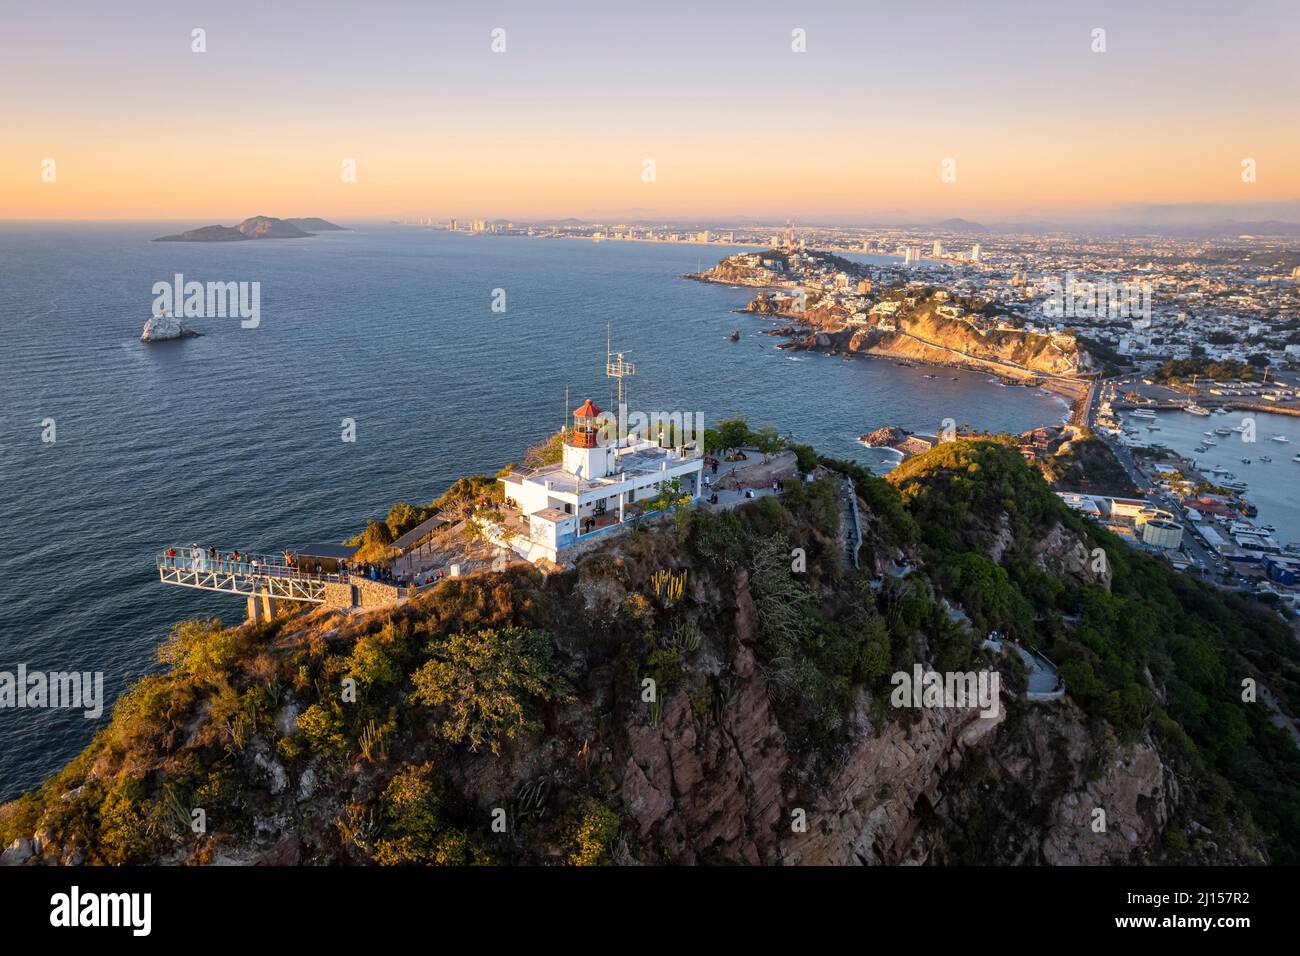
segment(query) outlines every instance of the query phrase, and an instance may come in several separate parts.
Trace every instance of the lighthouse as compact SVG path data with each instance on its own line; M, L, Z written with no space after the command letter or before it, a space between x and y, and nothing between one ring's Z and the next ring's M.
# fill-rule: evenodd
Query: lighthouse
M517 510L528 532L503 535L489 528L487 538L534 561L560 562L570 548L594 536L615 531L644 516L651 516L685 498L697 501L702 489L702 460L699 443L669 448L639 435L619 435L610 416L588 399L571 413L571 424L566 424L561 461L536 468L515 470L499 477L507 506ZM672 502L658 500L666 488L672 491Z
M601 409L589 399L573 411L573 423L563 445L563 469L580 479L589 480L610 477L614 472L617 441L601 440Z

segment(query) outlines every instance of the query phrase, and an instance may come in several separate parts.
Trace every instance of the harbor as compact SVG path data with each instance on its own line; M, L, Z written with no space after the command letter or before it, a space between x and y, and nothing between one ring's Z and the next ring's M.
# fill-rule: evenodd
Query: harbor
M1297 601L1296 579L1300 573L1300 504L1294 492L1300 479L1300 419L1283 414L1232 410L1224 406L1145 407L1103 398L1095 422L1098 432L1108 440L1140 489L1147 490L1149 506L1165 511L1182 532L1177 545L1166 550L1172 563L1216 581L1247 586L1258 592L1272 592L1294 605Z

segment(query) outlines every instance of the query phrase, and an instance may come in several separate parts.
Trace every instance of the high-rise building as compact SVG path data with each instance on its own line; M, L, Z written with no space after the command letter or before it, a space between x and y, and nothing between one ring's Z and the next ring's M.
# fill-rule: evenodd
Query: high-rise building
M981 261L981 247L979 243L975 243L972 247L970 257L972 262L977 262Z

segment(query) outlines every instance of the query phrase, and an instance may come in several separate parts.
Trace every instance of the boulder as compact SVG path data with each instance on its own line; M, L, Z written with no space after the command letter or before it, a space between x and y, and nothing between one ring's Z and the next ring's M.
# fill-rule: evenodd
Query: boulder
M186 328L180 320L167 313L153 315L144 325L141 335L141 341L147 343L180 339L199 336L203 334Z
M24 865L37 854L32 840L20 838L14 840L12 844L0 854L0 865Z

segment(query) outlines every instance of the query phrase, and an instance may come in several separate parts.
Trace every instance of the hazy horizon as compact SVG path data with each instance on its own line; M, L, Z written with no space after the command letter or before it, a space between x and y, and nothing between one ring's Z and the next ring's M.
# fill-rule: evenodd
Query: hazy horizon
M1268 1L1231 16L1212 3L1098 4L1056 11L1009 0L977 7L947 1L916 10L893 4L837 4L805 12L784 4L660 5L651 10L613 10L583 2L546 10L508 3L489 12L397 2L377 16L365 6L141 3L130 18L97 3L11 10L0 46L0 78L10 93L7 147L0 156L0 217L9 220L164 220L232 223L256 214L378 221L415 215L448 218L929 223L953 217L983 222L1178 223L1220 219L1300 221L1300 133L1291 121L1300 82L1290 64L1300 7ZM1105 52L1095 52L1097 28L1105 31Z

